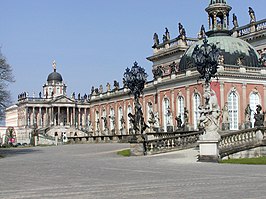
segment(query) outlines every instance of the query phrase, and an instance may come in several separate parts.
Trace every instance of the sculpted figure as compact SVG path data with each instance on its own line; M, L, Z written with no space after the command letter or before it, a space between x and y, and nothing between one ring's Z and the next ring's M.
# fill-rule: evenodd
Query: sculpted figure
M165 27L165 32L166 40L169 41L170 39L170 34L167 27L166 29Z
M182 126L182 122L181 115L180 115L177 117L176 115L175 119L177 123L177 127L179 130Z
M264 126L264 114L266 113L261 113L262 109L262 106L261 105L257 105L256 112L254 115L255 122L254 125L255 127Z
M251 120L251 113L252 111L250 107L250 104L247 104L247 107L245 109L245 120L246 122L250 122Z
M111 90L111 86L109 82L108 82L106 86L107 90L107 92L110 92Z
M199 39L202 39L206 36L205 29L204 25L202 25L199 33L198 36Z
M235 28L239 27L237 17L234 12L233 14L233 22L234 28Z
M99 87L99 92L100 94L103 93L103 86L101 84Z
M153 40L154 44L153 44L152 48L156 48L159 44L159 38L157 33L154 33Z
M254 10L250 7L249 8L249 12L248 10L250 17L250 23L256 22L256 19Z
M229 121L229 116L228 107L228 103L226 102L222 110L222 122L224 123L228 123Z
M182 24L180 23L178 24L179 30L179 38L183 40L184 42L186 39L186 32Z

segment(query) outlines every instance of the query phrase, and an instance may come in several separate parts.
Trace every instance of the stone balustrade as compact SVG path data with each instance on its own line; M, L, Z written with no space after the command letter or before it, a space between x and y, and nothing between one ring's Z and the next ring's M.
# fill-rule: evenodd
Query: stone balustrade
M236 29L237 35L239 37L247 35L253 32L262 31L260 30L265 30L266 28L266 19L262 20L261 20L254 23L249 24L245 26L240 27Z
M264 127L258 127L256 128L249 129L238 131L232 132L222 135L219 144L219 150L220 158L222 158L231 154L237 153L237 152L246 150L265 145L266 135L266 128Z
M194 132L185 132L177 133L177 132L170 134L172 133L158 133L156 136L155 134L153 139L152 140L149 134L148 137L148 141L147 139L146 144L147 154L149 155L167 152L179 150L193 147L197 146L197 140L198 142L200 135L204 133L201 131L196 131Z

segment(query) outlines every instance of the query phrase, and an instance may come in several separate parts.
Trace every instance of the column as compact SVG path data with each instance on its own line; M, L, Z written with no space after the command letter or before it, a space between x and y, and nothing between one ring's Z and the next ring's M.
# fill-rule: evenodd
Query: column
M73 125L76 126L76 116L75 107L73 107L73 115L72 113L73 117Z
M24 122L25 126L28 126L28 107L25 107L25 124Z
M51 123L49 124L55 125L54 122L54 111L52 106L50 109L51 116L50 119L51 119Z
M78 126L80 126L81 120L81 108L78 108Z
M61 121L60 108L58 105L58 125L60 125Z
M67 125L69 125L69 107L67 107Z
M50 125L49 118L50 120L48 112L48 108L46 106L45 111L45 115L44 119L45 117L44 122L44 126L49 126Z
M87 108L84 108L84 122L83 126L87 127ZM106 113L107 115L107 110ZM107 116L106 115L106 117L107 117Z
M42 121L42 111L41 107L39 107L38 118L38 124L39 126L43 126Z
M242 116L247 105L247 95L246 91L247 85L248 84L244 83L242 85L242 109L240 108L239 113L240 113L241 117L240 116L240 121L243 121L244 123L244 120L243 116ZM240 106L241 108L241 103L240 101Z
M31 125L34 125L36 123L35 112L35 107L32 107L31 121Z

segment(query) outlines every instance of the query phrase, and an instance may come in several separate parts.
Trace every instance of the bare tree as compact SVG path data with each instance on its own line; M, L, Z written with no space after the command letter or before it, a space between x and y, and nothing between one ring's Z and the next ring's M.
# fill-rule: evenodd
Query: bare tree
M2 54L0 48L0 119L1 121L4 117L5 110L8 105L10 105L11 99L10 90L9 92L8 87L9 83L11 83L15 81L13 76L12 74L12 70L11 66L7 63L6 59Z

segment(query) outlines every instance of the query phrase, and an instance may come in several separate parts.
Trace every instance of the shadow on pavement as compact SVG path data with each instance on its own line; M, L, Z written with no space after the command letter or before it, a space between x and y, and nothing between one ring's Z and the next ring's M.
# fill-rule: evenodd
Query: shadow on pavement
M27 147L28 148L0 148L0 158L3 157L7 157L19 155L27 154L35 152L39 152L41 151L35 148L31 148Z

